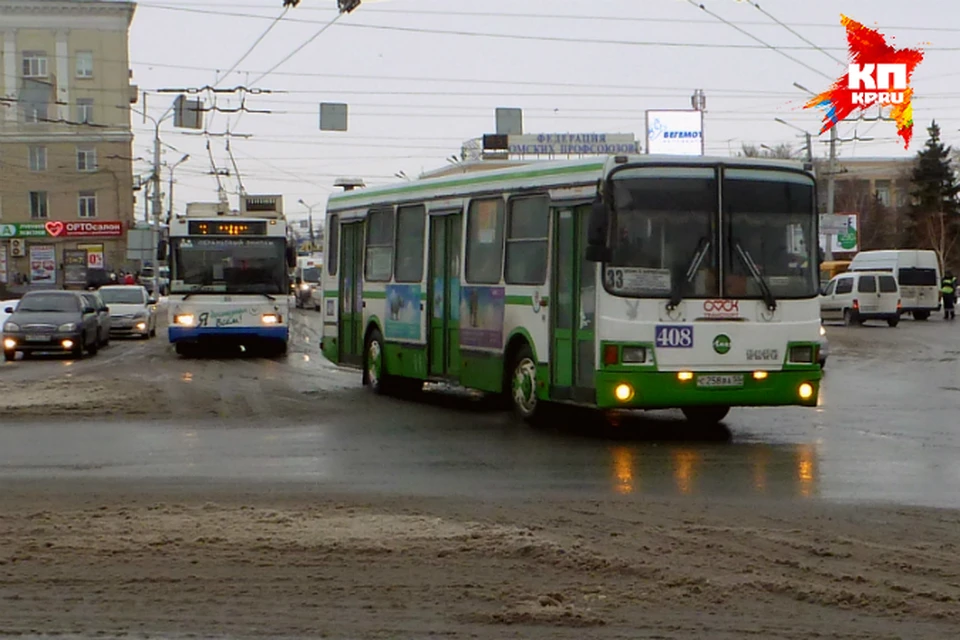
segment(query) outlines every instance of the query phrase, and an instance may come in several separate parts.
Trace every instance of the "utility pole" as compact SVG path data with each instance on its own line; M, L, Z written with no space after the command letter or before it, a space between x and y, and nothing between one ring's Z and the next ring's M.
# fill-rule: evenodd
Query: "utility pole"
M836 126L832 126L830 130L829 156L827 180L827 211L828 219L832 222L835 211L835 178L836 172L835 167L837 135ZM829 261L833 260L832 235L828 232L825 236L825 260Z
M168 195L168 210L166 219L166 223L169 225L172 219L174 200L173 201L174 185L174 173L176 168L181 164L185 162L190 158L190 154L185 154L179 161L170 167L170 173Z
M151 236L153 247L158 247L160 239L160 219L162 204L160 188L161 183L160 168L161 157L160 148L160 126L163 119L157 119L155 127L153 173L152 179L153 185L152 203L153 213L153 223ZM154 296L159 300L159 259L153 259L153 276L152 291Z
M812 146L812 137L810 133L806 131L805 135L806 141L806 152L807 162L812 165L813 161Z

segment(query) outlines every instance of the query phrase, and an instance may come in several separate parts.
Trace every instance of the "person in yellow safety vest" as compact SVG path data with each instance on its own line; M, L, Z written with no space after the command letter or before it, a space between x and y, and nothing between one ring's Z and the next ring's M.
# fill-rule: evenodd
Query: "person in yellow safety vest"
M957 295L957 277L953 275L951 271L947 271L942 280L940 291L943 299L944 313L944 319L955 320L955 307Z

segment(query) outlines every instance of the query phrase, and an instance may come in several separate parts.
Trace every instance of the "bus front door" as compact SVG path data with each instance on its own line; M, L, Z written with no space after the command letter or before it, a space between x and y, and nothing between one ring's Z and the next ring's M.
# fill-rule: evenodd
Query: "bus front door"
M341 234L341 259L339 285L339 332L340 362L353 365L362 365L363 351L363 283L363 222L343 224Z
M590 205L556 211L554 232L552 284L550 298L552 310L551 319L551 397L558 400L595 401L594 381L595 359L595 335L596 265L584 259L587 234L587 222L590 209Z
M460 262L462 215L458 213L447 215L434 215L430 217L428 292L429 322L428 343L429 375L437 377L458 378L460 370L459 337L460 297Z

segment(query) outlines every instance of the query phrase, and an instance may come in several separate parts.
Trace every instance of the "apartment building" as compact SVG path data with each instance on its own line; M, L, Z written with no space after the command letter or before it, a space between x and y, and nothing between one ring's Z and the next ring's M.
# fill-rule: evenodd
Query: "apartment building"
M128 55L128 32L135 10L135 3L109 0L0 0L0 283L18 284L28 279L31 285L63 285L65 261L75 263L85 250L88 268L121 267L125 261L127 232L133 222L132 134L130 107L137 99L138 87L132 86Z

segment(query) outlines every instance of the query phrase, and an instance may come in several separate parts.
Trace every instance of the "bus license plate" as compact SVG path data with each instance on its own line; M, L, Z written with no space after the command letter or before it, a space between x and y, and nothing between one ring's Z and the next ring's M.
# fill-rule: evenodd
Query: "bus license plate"
M744 379L742 374L734 375L706 375L697 377L697 386L710 388L727 387L742 387Z

